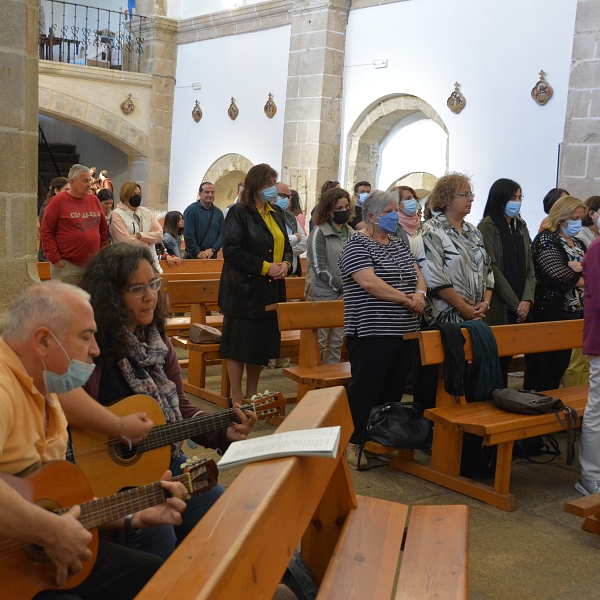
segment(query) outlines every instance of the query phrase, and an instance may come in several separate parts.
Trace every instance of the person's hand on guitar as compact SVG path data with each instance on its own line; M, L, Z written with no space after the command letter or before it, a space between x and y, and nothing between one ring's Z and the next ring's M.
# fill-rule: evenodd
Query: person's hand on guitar
M185 499L189 496L185 486L181 483L167 480L173 476L169 469L161 478L162 482L162 487L169 491L172 495L165 503L137 512L132 515L131 525L134 530L147 528L159 525L180 525L182 521L181 515L184 511L186 507Z
M239 403L235 403L234 406L235 411L241 423L233 423L228 427L226 435L228 441L232 442L246 439L257 419L255 412L249 410L244 412L239 409Z
M122 443L128 444L130 440L134 446L145 439L152 428L154 424L146 415L146 413L141 413L137 412L121 417L121 425L120 432L118 436Z
M57 567L56 583L60 586L64 584L69 576L80 572L82 568L82 561L89 561L92 557L92 553L88 546L92 539L92 534L82 526L78 519L80 514L80 509L77 505L72 507L66 512L52 520L54 526L46 527L46 534L48 541L43 543L44 551Z

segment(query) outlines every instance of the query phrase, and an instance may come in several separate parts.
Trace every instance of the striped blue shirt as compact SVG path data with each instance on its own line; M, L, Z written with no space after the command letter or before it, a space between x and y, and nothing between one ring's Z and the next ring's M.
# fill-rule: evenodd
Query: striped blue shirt
M342 274L343 290L345 335L362 337L371 336L398 336L417 331L419 327L419 319L399 304L377 298L364 290L353 278L352 274L365 269L373 269L376 276L392 287L406 294L414 293L418 279L414 266L415 259L406 245L393 236L389 236L389 244L385 246L361 233L355 233L344 247L338 262Z

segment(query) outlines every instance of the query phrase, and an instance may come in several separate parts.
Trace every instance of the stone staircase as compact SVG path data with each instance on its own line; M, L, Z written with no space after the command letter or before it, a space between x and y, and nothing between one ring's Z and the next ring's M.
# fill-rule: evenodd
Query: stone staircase
M48 144L48 146L42 141L38 146L38 213L41 205L45 200L49 187L50 182L58 176L52 160L52 155L60 172L60 176L67 177L69 170L73 164L79 163L80 156L76 151L76 146L72 144ZM50 153L48 150L49 145Z

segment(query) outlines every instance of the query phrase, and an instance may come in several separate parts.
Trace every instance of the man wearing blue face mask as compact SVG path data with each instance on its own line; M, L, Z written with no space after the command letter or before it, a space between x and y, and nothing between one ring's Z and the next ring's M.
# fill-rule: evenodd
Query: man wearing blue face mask
M292 273L300 277L302 273L300 257L307 249L307 238L295 215L288 209L291 198L291 191L288 185L282 182L278 182L277 187L277 199L272 203L284 211L285 222L289 240L293 253L293 269Z
M365 199L371 191L371 186L369 182L365 181L360 181L355 184L354 188L355 210L355 215L353 220L348 224L354 229L359 230L364 228L362 212L362 207Z
M17 299L8 312L5 329L0 344L0 472L11 475L28 476L48 461L64 459L67 439L67 422L55 392L69 390L85 381L91 372L92 358L100 353L94 337L96 328L93 311L87 293L76 287L55 281L31 286ZM80 509L76 506L60 515L32 504L12 489L4 480L0 480L0 537L41 546L56 568L56 585L63 585L70 576L82 570L82 561L90 561L92 554L88 546L93 536L79 521ZM155 556L101 541L97 558L89 576L65 595L61 592L47 592L42 596L48 600L68 597L74 600L101 597L133 599L163 562ZM131 526L136 528L162 524L179 524L184 507L185 489L178 483L164 482L163 486L173 495L166 504L131 515ZM61 486L71 489L70 484L61 482Z

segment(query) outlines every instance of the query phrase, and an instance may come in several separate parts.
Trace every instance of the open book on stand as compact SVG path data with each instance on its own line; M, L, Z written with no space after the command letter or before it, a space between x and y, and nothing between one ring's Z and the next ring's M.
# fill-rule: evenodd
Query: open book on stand
M222 471L254 462L289 456L316 456L336 458L340 436L340 426L301 430L280 433L233 442L221 458L217 466Z

